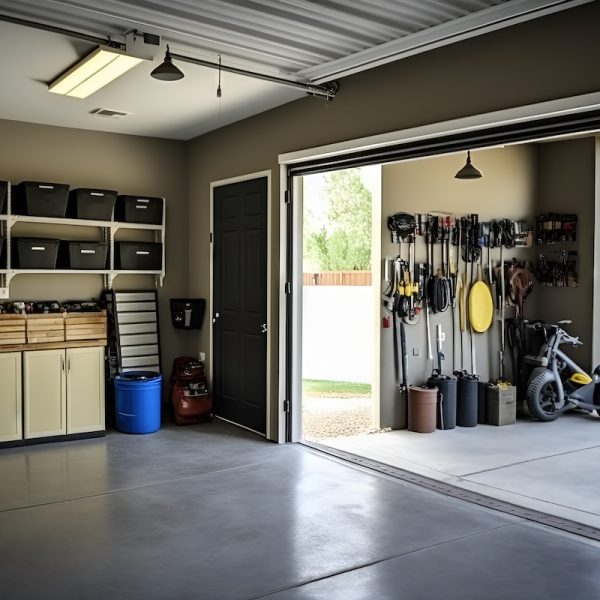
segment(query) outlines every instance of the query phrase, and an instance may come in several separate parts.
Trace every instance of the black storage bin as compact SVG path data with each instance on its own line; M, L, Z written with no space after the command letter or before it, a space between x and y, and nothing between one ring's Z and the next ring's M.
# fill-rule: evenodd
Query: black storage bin
M64 218L66 213L69 189L69 185L65 184L38 182L23 182L13 187L13 214L54 218Z
M206 299L174 298L170 298L171 315L173 327L179 329L201 329L203 319L205 311Z
M478 393L478 382L475 376L463 376L458 379L457 390L457 415L456 424L461 427L473 427L477 425Z
M107 244L102 242L72 241L61 241L59 259L61 267L75 269L83 269L102 270L106 269L107 249Z
M454 378L441 374L435 369L431 377L427 380L426 385L429 388L438 388L438 404L436 414L436 424L437 428L443 430L452 429L456 428L457 403L457 382Z
M488 382L478 382L478 399L477 416L477 420L478 424L487 424L487 404Z
M0 269L4 269L7 268L7 267L4 248L5 246L5 238L0 233Z
M117 242L115 245L115 265L116 269L127 270L162 270L162 243L132 242Z
M14 258L15 266L20 269L55 269L59 244L59 239L33 238L14 238Z
M80 188L71 191L69 195L67 215L72 218L88 219L95 220L108 221L112 220L114 208L118 192L110 190Z
M7 187L7 182L5 181L0 181L0 214L6 214L6 209Z
M120 195L117 199L115 210L115 220L125 222L161 225L163 221L163 199L161 198L125 195Z

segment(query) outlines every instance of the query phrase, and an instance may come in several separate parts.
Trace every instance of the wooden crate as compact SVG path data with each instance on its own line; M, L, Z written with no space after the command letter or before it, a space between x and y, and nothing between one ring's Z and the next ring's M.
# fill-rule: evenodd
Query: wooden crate
M73 313L64 315L65 329L65 338L67 341L88 340L105 340L107 337L107 322L106 311L100 313Z
M65 340L65 334L64 319L63 314L53 314L27 315L27 343L61 342Z
M24 316L16 314L0 314L0 346L7 345L24 344L26 340L26 320Z

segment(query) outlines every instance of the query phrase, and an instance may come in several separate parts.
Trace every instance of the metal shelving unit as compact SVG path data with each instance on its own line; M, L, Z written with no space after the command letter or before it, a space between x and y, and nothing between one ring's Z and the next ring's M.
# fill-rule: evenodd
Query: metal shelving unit
M24 274L88 274L103 275L105 282L105 288L112 289L115 277L122 275L154 275L157 286L162 286L165 274L165 204L163 200L163 214L162 225L129 223L130 222L88 220L84 219L38 217L12 214L12 203L11 186L10 181L7 186L7 215L0 215L0 234L4 235L6 250L5 254L6 262L0 270L0 298L8 297L10 284L13 277ZM11 269L12 259L11 228L18 223L22 223L97 228L101 229L103 241L108 244L109 260L109 268L102 270L46 269ZM121 229L150 231L154 233L154 241L162 243L162 270L124 270L115 268L114 254L115 234Z

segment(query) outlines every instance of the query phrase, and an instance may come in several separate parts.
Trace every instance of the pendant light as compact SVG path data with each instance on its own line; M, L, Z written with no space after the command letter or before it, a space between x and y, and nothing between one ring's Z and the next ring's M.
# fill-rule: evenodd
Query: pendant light
M466 164L456 173L455 178L460 179L476 179L482 177L482 172L472 165L470 155L470 151L468 151Z
M151 72L151 76L156 79L164 81L174 81L182 79L184 77L184 73L179 68L173 64L169 48L167 44L165 57L163 63L158 66Z

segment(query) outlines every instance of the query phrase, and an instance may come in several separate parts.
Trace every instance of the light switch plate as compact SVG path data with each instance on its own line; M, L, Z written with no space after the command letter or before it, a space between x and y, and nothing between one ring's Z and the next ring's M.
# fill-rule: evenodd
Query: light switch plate
M0 299L8 299L9 297L9 288L5 287L0 287Z

